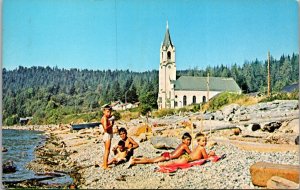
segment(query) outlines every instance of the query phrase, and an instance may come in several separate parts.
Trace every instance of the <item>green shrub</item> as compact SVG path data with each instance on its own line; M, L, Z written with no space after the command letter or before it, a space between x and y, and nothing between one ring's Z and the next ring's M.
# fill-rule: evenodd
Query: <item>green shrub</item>
M4 124L4 125L11 126L18 123L18 119L17 115L11 115L13 116L9 116L9 117L5 119Z
M132 119L136 119L140 116L139 115L138 109L134 108L136 111L128 110L125 111L121 113L120 112L122 120L130 121Z
M299 91L295 91L290 94L290 99L293 100L299 100Z
M174 115L176 113L174 109L160 109L162 110L158 110L153 113L153 116L156 117L161 117L169 115Z
M191 110L193 112L198 112L200 109L200 104L194 104Z
M48 112L46 116L46 123L49 124L56 124L61 123L63 117L58 110L52 110Z
M177 108L176 113L181 113L179 112L183 113L188 111L189 110L185 107L182 107L178 109Z
M244 97L243 93L242 95L238 94L226 92L222 92L224 93L221 93L212 98L209 102L209 110L213 110L214 111L221 108L223 106L234 102L234 101ZM206 104L207 106L207 103Z
M95 113L86 113L84 114L83 114L79 117L85 122L91 122L91 121L96 119L97 117L96 118L97 114Z
M145 115L150 111L152 111L152 109L150 105L146 104L142 104L142 106L141 104L139 108L141 108L139 110L140 114Z
M281 92L275 94L271 94L271 96L264 98L259 102L270 102L276 100L298 100L299 98L299 92L297 91L295 91L291 93Z

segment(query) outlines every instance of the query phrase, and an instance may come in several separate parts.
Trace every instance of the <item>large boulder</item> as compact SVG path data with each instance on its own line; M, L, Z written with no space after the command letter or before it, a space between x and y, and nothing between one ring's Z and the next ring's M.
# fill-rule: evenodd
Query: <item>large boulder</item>
M215 120L219 120L219 121L224 119L223 113L219 110L217 110L214 114L214 118Z
M267 181L273 176L278 176L292 181L296 183L299 183L299 169L300 169L299 165L292 165L276 164L264 162L258 162L250 166L251 179L253 184L259 186L266 187L267 185Z
M143 134L140 134L138 138L140 139L139 142L142 142L147 141L147 137L146 133L141 133Z
M265 103L259 103L258 105L258 109L261 110L269 110L277 108L278 104L277 106L277 103L271 102L267 102Z
M282 131L286 133L294 133L299 134L299 119L295 119L293 120L289 121L291 122L287 122L287 123L283 128L282 126Z
M181 142L181 140L177 138L173 137L165 137L159 136L155 136L150 139L150 143L152 144L154 148L161 149L175 149Z
M232 104L228 105L224 107L223 107L221 111L222 111L224 117L228 117L230 114L234 114L237 109L239 109L240 106L237 104Z
M299 109L299 101L297 100L276 100L272 102L277 103L278 103L278 109L281 110L292 110Z
M152 132L152 131L151 127L145 124L146 125L137 126L139 127L133 126L128 129L128 136L138 136L143 133L145 133Z
M166 130L167 126L165 125L163 126L157 127L153 127L152 130L152 132L154 136L158 135L162 135L164 130Z

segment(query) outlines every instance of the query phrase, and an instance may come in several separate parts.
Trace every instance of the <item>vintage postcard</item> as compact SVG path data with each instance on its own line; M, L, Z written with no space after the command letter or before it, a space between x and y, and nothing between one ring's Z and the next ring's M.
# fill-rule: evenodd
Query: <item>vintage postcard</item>
M3 0L2 8L2 188L112 189L256 189L260 188L281 189L299 189L299 0L163 0L13 0Z

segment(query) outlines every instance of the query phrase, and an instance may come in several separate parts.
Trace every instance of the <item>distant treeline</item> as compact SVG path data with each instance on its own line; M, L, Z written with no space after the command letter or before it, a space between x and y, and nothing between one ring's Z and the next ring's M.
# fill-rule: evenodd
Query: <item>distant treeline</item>
M158 91L158 71L154 70L145 72L134 72L127 70L117 70L113 71L109 70L100 71L72 69L62 69L56 68L35 66L30 68L20 66L14 70L9 70L3 69L3 120L5 125L12 125L18 122L19 117L33 116L33 123L39 124L48 123L60 123L62 115L77 114L88 112L99 111L100 105L118 100L125 101L133 103L139 101L141 106L147 106L153 108L157 107L156 103ZM245 93L255 92L259 91L265 93L267 89L267 61L260 61L256 60L251 62L246 62L240 66L236 64L229 67L223 65L214 67L208 67L204 70L200 70L196 68L187 70L177 71L177 75L207 76L208 71L210 76L221 77L233 77ZM279 60L271 59L271 86L273 92L280 91L283 86L298 82L299 78L299 55L293 54L292 56L283 54Z

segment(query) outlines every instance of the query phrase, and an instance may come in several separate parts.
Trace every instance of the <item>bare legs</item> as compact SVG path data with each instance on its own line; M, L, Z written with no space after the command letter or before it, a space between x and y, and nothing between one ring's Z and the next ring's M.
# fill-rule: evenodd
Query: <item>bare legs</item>
M145 158L147 157L141 158L132 158L131 161L130 165L139 164L146 164L155 163L159 162L166 161L166 158L162 156L158 156L160 157L152 158Z
M185 158L181 158L176 160L165 162L167 163L159 163L158 165L161 167L165 167L175 164L183 164L188 163L188 159L187 161Z
M110 149L111 144L111 140L110 139L104 142L105 146L103 161L103 169L109 169L108 166L108 160Z

